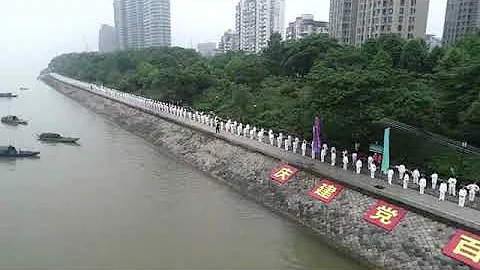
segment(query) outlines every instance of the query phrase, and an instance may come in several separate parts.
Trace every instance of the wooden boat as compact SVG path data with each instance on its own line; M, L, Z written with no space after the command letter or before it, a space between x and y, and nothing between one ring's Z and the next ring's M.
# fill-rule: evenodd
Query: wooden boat
M7 93L0 93L0 98L11 98L18 97L18 95L13 94L9 92Z
M17 158L28 157L32 157L36 156L40 154L40 152L32 151L26 151L18 150L14 147L10 145L8 146L0 146L0 157L10 157Z
M21 119L14 115L9 115L1 118L1 122L7 124L16 125L21 124L26 125L27 123L28 122L22 119Z
M39 140L43 141L52 142L72 143L78 142L79 138L64 137L59 134L55 133L43 133L39 135L38 136Z

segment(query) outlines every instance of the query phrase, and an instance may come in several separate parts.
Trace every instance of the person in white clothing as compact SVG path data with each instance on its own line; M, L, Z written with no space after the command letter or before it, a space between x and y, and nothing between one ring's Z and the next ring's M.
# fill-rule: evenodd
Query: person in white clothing
M388 182L391 186L392 184L392 180L394 175L394 171L393 169L389 169L387 172L387 176Z
M469 191L469 201L473 202L475 198L476 192L478 192L480 189L480 187L475 183L473 183L466 186L466 187Z
M272 130L269 130L269 135L270 145L273 146L274 146L274 135Z
M336 160L336 149L337 148L333 147L331 149L331 166L335 166Z
M409 175L408 174L404 174L403 183L403 188L406 189L408 188L409 179Z
M262 130L261 129L258 133L258 140L259 142L263 142L263 137L264 135Z
M279 133L279 135L277 141L277 145L280 149L282 147L283 137L283 133Z
M437 173L433 173L431 176L432 185L432 189L436 189L436 187L438 179L438 175Z
M356 173L359 174L361 173L361 170L363 165L361 160L359 158L356 162L355 167L356 165Z
M449 195L456 196L456 185L457 181L456 178L449 178L447 182L448 182L448 191Z
M349 162L348 158L348 155L344 150L343 155L342 161L343 163L343 169L346 170L347 170L348 162Z
M375 174L376 170L377 169L375 164L373 162L370 167L370 175L373 180L375 178Z
M296 153L297 153L297 151L299 143L299 139L300 138L296 137L293 143L293 152Z
M323 144L320 155L320 158L321 162L325 162L325 158L328 150L328 146L325 144Z
M464 207L466 199L467 194L467 190L463 187L459 190L458 196L459 195L458 205L461 207Z
M255 133L253 129L252 128L249 132L249 138L253 140L254 139L254 135Z
M288 138L287 140L285 140L284 144L286 152L287 151L289 151L289 145L290 147L289 143Z
M440 186L439 187L439 199L440 201L444 201L445 199L445 195L447 191L447 184L445 182L441 182Z
M367 163L367 168L369 171L372 163L373 165L373 157L372 156L368 156Z
M352 154L352 164L356 164L357 158L357 153L355 152L353 153Z
M404 175L406 171L406 167L402 164L397 167L397 168L399 172L399 178L401 181L404 177Z
M426 178L422 177L421 179L420 177L419 184L419 188L420 194L422 194L423 196L425 188L427 184Z
M302 155L303 156L307 155L306 154L307 143L306 140L303 140L301 147Z
M415 184L419 184L419 181L420 173L418 169L415 169L412 173L413 183Z

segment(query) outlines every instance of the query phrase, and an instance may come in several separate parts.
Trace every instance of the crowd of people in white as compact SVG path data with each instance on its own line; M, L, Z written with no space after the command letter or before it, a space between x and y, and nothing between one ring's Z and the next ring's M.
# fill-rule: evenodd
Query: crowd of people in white
M279 148L306 156L307 154L307 149L311 149L311 159L317 159L318 155L310 146L309 148L306 140L300 141L299 137L286 136L280 132L277 137L272 129L267 132L264 128L257 129L249 124L245 124L230 120L225 121L215 116L201 112L187 109L187 108L123 92L105 87L79 81L56 74L51 74L51 76L59 80L109 98L155 113L167 113L177 117L197 122L215 128L216 132L225 132L234 134L245 137L275 146ZM474 202L476 193L480 191L480 187L475 182L461 187L457 195L457 178L451 177L446 181L440 180L438 187L439 200L444 201L447 193L452 196L458 196L458 206L464 207L467 195L470 202ZM398 178L404 189L408 189L410 182L410 176L415 187L418 187L420 194L424 194L427 183L427 179L421 175L418 169L410 171L402 164L389 169L386 173L386 177L388 184L392 185L395 174L394 168L398 171ZM337 159L336 148L333 146L329 149L327 144L323 144L319 154L320 162L327 162L327 154L329 157L331 166L336 166ZM363 163L362 159L358 158L357 153L353 152L351 155L352 166L357 174L362 173ZM377 167L372 156L368 156L367 161L367 169L370 173L372 179L376 178ZM347 170L350 163L348 150L342 151L342 169ZM430 174L431 184L431 189L436 190L439 181L439 177L437 173Z

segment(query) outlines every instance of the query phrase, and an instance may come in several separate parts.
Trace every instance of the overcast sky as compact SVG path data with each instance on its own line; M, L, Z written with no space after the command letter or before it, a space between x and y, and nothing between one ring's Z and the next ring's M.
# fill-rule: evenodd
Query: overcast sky
M15 72L37 72L47 65L50 59L59 54L67 52L91 50L98 50L98 32L100 25L104 23L113 25L113 0L1 0L4 2L0 12L0 71L5 75ZM172 39L173 45L185 47L194 47L198 42L217 41L224 31L234 27L234 11L237 0L171 0L172 30ZM311 13L319 20L328 20L329 6L329 0L286 0L286 23L302 13ZM445 10L447 0L431 0L427 32L441 37Z

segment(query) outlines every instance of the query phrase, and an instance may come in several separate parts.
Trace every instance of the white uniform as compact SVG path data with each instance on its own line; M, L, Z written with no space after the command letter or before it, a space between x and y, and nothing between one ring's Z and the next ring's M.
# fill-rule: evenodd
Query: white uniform
M401 181L404 177L404 173L405 175L406 170L405 166L403 164L401 165L400 165L397 167L399 172L399 178Z
M456 178L449 178L448 181L448 193L453 196L456 196L456 182L457 182Z
M373 157L372 156L368 156L367 163L367 167L369 171L371 167L371 164L373 164Z
M473 183L466 186L466 187L469 191L469 201L473 202L475 198L476 192L478 192L480 189L480 187L475 183Z
M346 170L347 170L348 162L348 156L346 153L343 157L343 161L342 159L343 165L343 169Z
M335 147L332 147L331 150L331 166L335 166L336 160L336 151Z
M413 183L415 184L419 184L419 181L420 173L416 168L412 173Z
M445 195L447 191L447 184L444 182L443 181L440 185L439 190L439 200L444 201L445 199Z
M373 180L375 178L375 174L376 170L377 169L375 164L373 162L370 167L370 175Z
M301 146L302 156L305 156L306 154L306 142L304 139Z
M424 190L427 184L426 180L423 176L419 181L419 186L420 194L424 194Z
M436 189L437 182L438 178L438 174L437 173L433 173L431 176L432 184L432 189Z
M355 164L357 160L357 153L353 152L355 153L352 153L352 163Z
M361 170L363 165L361 160L359 158L356 162L356 173L359 174L361 173Z
M462 187L459 191L459 197L458 204L460 207L464 207L467 194L467 190L463 188Z
M392 183L392 180L394 175L394 171L393 169L389 169L387 172L387 176L388 182L391 186Z
M406 189L408 188L409 176L408 174L405 174L403 180L403 188Z

